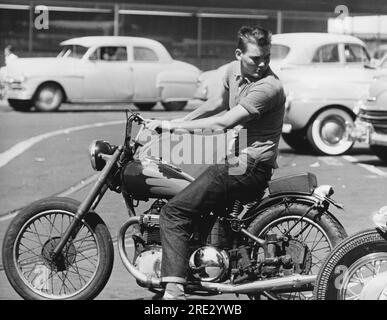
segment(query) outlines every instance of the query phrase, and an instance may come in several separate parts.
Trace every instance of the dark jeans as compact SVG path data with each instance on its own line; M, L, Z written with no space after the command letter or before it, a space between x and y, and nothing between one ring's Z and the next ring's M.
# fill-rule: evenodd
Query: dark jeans
M162 248L162 257L161 274L163 282L168 282L185 283L187 275L189 256L190 255L188 243L193 231L193 225L195 221L200 215L218 211L226 206L232 200L250 201L255 199L267 186L272 174L272 167L261 163L257 160L251 158L247 158L247 167L245 173L237 175L230 174L230 166L226 161L226 164L215 164L210 167L193 182L174 197L162 208L160 219L160 228Z

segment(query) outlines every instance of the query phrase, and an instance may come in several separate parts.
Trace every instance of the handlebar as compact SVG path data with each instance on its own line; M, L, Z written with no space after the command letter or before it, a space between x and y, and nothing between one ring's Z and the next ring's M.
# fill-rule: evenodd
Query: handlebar
M138 124L142 125L141 129L139 130L142 131L144 129L146 121L146 119L144 118L138 113L133 112L132 110L128 108L127 111L131 113L133 118L133 121L137 122ZM156 131L156 133L160 134L162 133L162 129L161 128L157 128L153 131Z
M133 112L132 110L128 108L128 109L125 110L127 114L127 119L132 118L133 120L134 121L138 123L139 124L145 123L146 122L145 118L144 118L138 113ZM128 113L131 113L131 115L129 118Z

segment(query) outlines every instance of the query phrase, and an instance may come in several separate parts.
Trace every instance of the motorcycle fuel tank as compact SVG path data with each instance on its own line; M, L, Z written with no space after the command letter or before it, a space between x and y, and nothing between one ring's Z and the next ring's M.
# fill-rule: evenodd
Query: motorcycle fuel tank
M131 194L135 199L142 200L146 200L150 198L161 198L170 199L187 186L194 180L193 178L179 169L169 164L157 159L147 158L139 160L135 160L128 163L123 171L122 182L123 180L122 190L126 193Z

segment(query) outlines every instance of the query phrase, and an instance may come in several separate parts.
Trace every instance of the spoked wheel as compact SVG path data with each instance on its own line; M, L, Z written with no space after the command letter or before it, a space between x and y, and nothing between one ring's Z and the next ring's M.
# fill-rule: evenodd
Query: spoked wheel
M316 283L315 290L315 298L318 300L348 300L371 299L375 300L382 299L387 299L387 296L383 296L384 292L387 294L387 238L385 234L376 229L372 229L359 232L340 243L329 256L320 271Z
M49 198L32 204L20 212L10 225L6 235L3 247L3 258L4 268L8 279L15 290L25 299L92 299L103 289L111 273L113 262L113 249L111 237L105 224L95 213L89 212L82 221L78 232L74 238L68 241L60 254L54 260L52 253L72 220L80 203L70 199L58 198Z
M294 270L295 273L312 275L316 275L324 262L325 259L337 244L346 237L346 232L340 224L329 216L325 214L321 214L315 210L311 210L301 221L300 218L311 207L301 204L292 204L287 208L283 205L271 207L258 216L249 227L249 232L263 239L267 233L274 233L278 236L287 236L289 240L287 253L292 257L292 260L298 262L298 268ZM264 295L270 299L279 300L304 300L313 298L313 293L311 288L310 291L282 293L264 292ZM263 255L263 250L259 250L257 257L259 260ZM254 300L258 296L249 296Z

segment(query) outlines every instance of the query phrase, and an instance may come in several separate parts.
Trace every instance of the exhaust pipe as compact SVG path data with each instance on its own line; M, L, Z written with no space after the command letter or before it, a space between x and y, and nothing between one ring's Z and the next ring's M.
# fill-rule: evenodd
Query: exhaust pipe
M129 219L120 229L117 237L117 241L119 254L124 265L131 275L143 286L150 288L161 288L161 279L159 278L148 276L137 269L129 260L126 252L125 245L125 234L127 230L131 225L136 224L140 224L141 216L134 216Z
M248 283L235 285L231 284L216 283L202 282L198 285L193 284L193 285L188 284L186 289L202 291L207 291L211 292L215 291L219 293L234 293L245 294L256 293L266 291L284 291L282 292L291 291L303 291L300 289L304 288L306 289L312 285L313 285L316 280L317 276L315 275L302 275L296 274L296 275L279 278L264 280L260 280ZM294 290L299 289L301 290Z
M187 291L215 292L220 294L223 293L236 293L245 294L256 293L266 291L299 291L303 288L307 289L316 282L317 275L305 275L295 274L295 275L272 279L264 280L258 280L253 282L242 284L213 283L207 282L197 282L188 283L186 287ZM129 272L137 281L140 285L149 288L161 288L161 278L150 276L148 276L137 269L129 260L125 248L125 233L130 226L134 224L140 224L141 218L139 215L131 218L120 228L117 240L119 254L124 265Z

